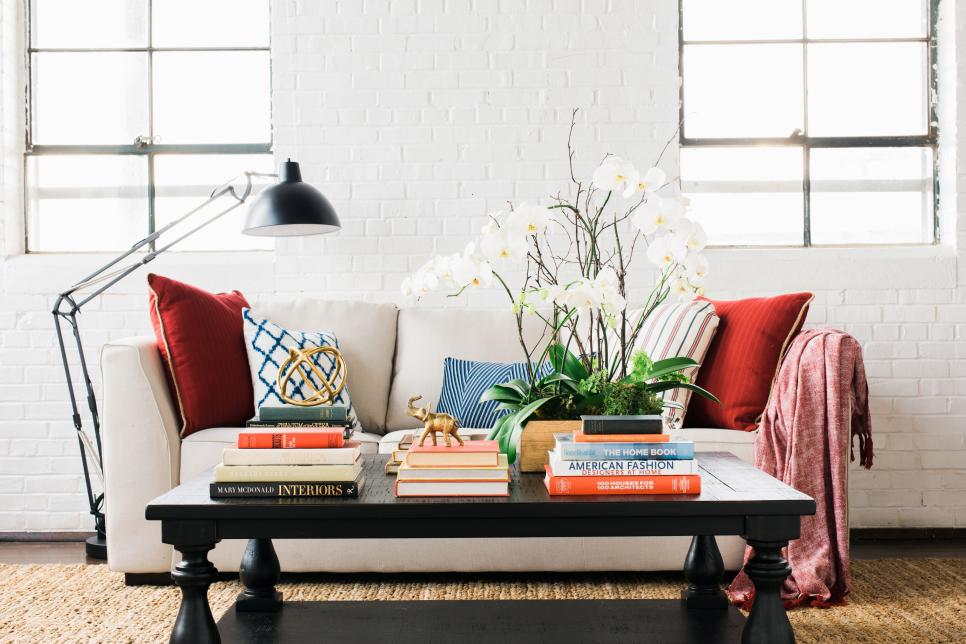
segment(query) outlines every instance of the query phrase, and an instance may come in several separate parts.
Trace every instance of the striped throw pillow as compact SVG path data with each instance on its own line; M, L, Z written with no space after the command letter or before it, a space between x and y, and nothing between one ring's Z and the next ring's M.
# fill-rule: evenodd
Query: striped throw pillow
M705 357L720 321L710 301L692 301L677 303L666 303L656 308L644 323L635 344L635 349L644 351L654 361L675 357L690 357L700 364ZM681 404L681 408L670 407L665 410L665 415L670 425L677 428L682 426L691 394L689 390L681 388L664 392L660 395L664 400ZM699 366L682 371L692 382L696 382Z
M490 428L505 411L497 411L498 401L480 402L480 398L487 389L494 385L517 379L528 380L527 363L498 363L474 361L447 357L444 361L443 383L436 412L447 413L458 419L463 428ZM538 376L548 375L552 367L549 362L538 369Z

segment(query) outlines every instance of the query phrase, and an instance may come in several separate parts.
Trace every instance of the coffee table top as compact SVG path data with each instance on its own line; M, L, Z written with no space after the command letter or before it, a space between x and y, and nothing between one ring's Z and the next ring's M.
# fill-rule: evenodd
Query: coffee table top
M591 518L703 517L791 515L812 515L817 507L813 499L726 452L699 452L697 456L702 476L701 495L674 495L550 496L544 486L542 474L521 473L511 468L512 478L509 497L434 498L395 498L393 491L395 476L385 475L386 455L364 455L365 482L359 498L249 498L211 499L208 491L214 474L209 470L151 501L146 508L146 518L153 520L233 520L382 519L507 519L544 517L558 519Z

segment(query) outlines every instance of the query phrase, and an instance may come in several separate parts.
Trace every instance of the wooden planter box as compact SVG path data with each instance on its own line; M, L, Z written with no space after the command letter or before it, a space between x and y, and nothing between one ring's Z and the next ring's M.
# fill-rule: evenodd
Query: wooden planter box
M559 421L530 421L525 425L520 440L519 453L520 471L525 472L544 472L544 465L548 463L548 451L555 447L554 433L579 431L581 424L581 420L561 420Z

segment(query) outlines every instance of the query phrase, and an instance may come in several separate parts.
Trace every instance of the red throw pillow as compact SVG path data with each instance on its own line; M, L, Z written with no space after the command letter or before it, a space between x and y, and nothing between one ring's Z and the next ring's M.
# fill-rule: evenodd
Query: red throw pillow
M185 437L197 431L216 426L241 426L254 415L252 385L245 346L241 311L250 305L240 292L213 294L183 283L159 275L148 274L150 294L150 316L168 376L182 419L181 437Z
M782 358L792 337L800 331L813 297L812 293L795 293L768 298L754 298L732 301L711 301L720 320L718 328L698 375L697 383L719 398L719 404L699 396L692 396L686 417L687 427L710 427L752 431L756 428L765 407Z

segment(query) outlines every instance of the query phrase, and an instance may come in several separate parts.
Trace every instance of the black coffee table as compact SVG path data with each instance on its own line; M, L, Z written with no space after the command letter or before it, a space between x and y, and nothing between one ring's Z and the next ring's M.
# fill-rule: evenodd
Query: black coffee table
M795 642L779 593L790 568L779 550L799 535L800 516L815 514L814 500L727 453L698 453L703 487L700 496L639 496L549 497L539 474L515 474L509 498L394 498L392 490L393 477L384 475L385 456L365 456L366 483L359 499L209 499L210 472L192 479L149 503L145 517L162 522L162 539L183 554L171 576L182 591L182 603L170 637L173 643L326 641L331 642L553 642L595 642L634 641L781 643ZM406 601L283 603L275 587L281 572L271 539L436 538L507 537L525 538L560 537L665 536L690 534L694 537L683 567L688 584L680 600ZM217 571L206 555L221 539L249 539L238 574L246 589L216 626L206 595ZM713 535L741 535L755 550L745 569L756 586L757 600L747 620L727 600L719 585L725 569Z

